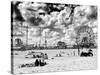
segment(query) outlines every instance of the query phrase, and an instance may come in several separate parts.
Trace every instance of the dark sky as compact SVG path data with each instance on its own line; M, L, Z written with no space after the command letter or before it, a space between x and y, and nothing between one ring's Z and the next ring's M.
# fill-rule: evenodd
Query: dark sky
M18 5L23 2L19 1L18 1L14 4L12 0L11 5L11 17L12 19L12 15L14 11L16 15L16 18L15 19L19 21L24 21L24 20L21 14L19 8L18 10ZM43 9L49 14L54 11L60 12L60 11L64 9L64 7L59 8L61 9L55 8L58 7L58 6L62 4L54 3L43 3L46 4L46 7L42 8ZM71 13L75 12L74 11L74 7L79 5L64 4L66 6L70 6L72 8L72 12ZM52 6L55 5L56 7ZM35 3L33 2L32 2L33 4ZM30 8L30 10L31 10L31 9Z
M16 15L15 20L21 21L25 21L24 20L21 14L19 8L18 10L18 6L21 2L18 1L14 4L15 3L11 2L11 18L13 17L13 15L14 11ZM12 20L12 19L11 19L11 20Z

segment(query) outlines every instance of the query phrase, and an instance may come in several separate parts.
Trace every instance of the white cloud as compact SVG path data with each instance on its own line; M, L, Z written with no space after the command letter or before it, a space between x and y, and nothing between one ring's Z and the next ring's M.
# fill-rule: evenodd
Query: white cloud
M56 8L57 6L59 9L64 8L64 9L59 12L51 12L51 14L39 15L37 14L41 12L45 13L47 12L42 9L42 8L46 6L45 4L41 3L36 3L36 2L32 4L30 3L23 3L19 5L19 9L21 10L22 16L26 19L32 15L37 15L42 18L43 22L44 20L43 24L41 23L37 28L33 28L29 30L30 35L28 35L32 37L32 42L37 43L35 42L40 42L40 40L43 45L45 38L45 36L48 41L48 45L52 45L57 44L57 43L59 40L67 43L68 44L74 44L75 42L74 38L71 38L77 35L76 34L74 28L75 26L76 28L82 25L87 23L88 26L90 27L94 27L93 30L94 33L97 33L97 21L91 22L86 18L87 14L90 14L92 11L90 7L88 6L80 6L75 8L73 23L74 24L69 25L67 24L71 21L71 17L69 17L70 13L71 13L71 9L68 7L63 7L66 5L62 5L56 6L57 5L52 6ZM31 12L26 10L27 7L29 7L35 10L37 11L35 12ZM51 25L55 30L51 31L49 28ZM56 28L57 29L61 29L62 33L56 31ZM43 31L39 29L41 28L38 27L44 28L42 27L48 27L45 29L43 29ZM66 35L62 36L62 38L58 35L62 35L63 33ZM39 10L38 9L39 7L43 7ZM80 16L80 11L81 13L82 16ZM41 35L41 36L38 35L42 34ZM27 25L26 23L25 26ZM36 37L37 36L39 37Z
M51 24L47 24L50 22L50 17L51 19L50 15L46 14L44 15L40 15L40 19L41 17L44 23L39 25L41 27L46 27L50 25Z
M35 37L36 37L40 35L40 28L32 28L28 30L28 34L30 34L28 36L32 38Z
M59 33L55 31L51 31L50 35L53 37L57 37Z
M49 36L50 30L51 29L46 28L48 29L44 29L41 34L42 34L43 37L48 36Z

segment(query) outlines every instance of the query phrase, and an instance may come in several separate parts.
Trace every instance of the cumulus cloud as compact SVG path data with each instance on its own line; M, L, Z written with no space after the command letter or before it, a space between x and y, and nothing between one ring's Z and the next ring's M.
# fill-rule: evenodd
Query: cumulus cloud
M26 21L27 22L27 18L28 19L31 17L35 17L31 20L34 21L36 25L32 24L31 26L33 27L30 29L29 30L29 36L32 37L33 41L37 41L37 42L41 41L41 43L44 43L45 38L47 39L48 43L48 45L52 44L52 45L57 43L58 41L62 41L67 43L68 44L74 44L75 42L75 41L74 37L76 36L76 32L75 28L77 29L78 27L87 25L88 26L92 28L93 28L93 32L96 33L98 32L96 30L97 26L97 22L95 18L95 20L91 20L90 18L92 13L93 15L94 11L96 11L96 8L95 7L85 6L77 6L74 10L74 12L71 16L72 10L72 8L64 5L65 4L61 4L57 5L53 4L52 8L56 8L61 11L56 11L52 9L50 9L48 5L46 3L42 3L32 2L34 3L28 2L24 2L19 5L20 12L21 10L22 15ZM23 24L23 26L28 26L26 25L31 23L29 23L25 23L27 24ZM49 10L53 11L48 14L47 11L49 11ZM44 9L45 7L45 11ZM96 12L94 13L96 14Z
M28 36L32 37L30 38L34 37L37 37L41 35L40 31L41 33L40 28L30 28L32 29L28 29L29 36L28 34Z
M53 36L51 37L56 37L60 34L59 33L55 31L51 31L51 33L49 33Z
M40 19L41 17L43 22L39 25L41 27L45 27L50 26L50 22L51 16L47 14L45 15L40 15Z
M42 12L46 12L43 10L43 7L47 6L43 3L39 3L35 2L34 3L30 2L24 2L18 5L20 6L17 8L19 8L22 15L25 20L27 20L29 17L34 16L38 16L38 13ZM40 8L41 8L41 9L40 10Z
M51 29L46 28L48 29L44 29L42 32L42 36L45 37L49 36L50 30Z

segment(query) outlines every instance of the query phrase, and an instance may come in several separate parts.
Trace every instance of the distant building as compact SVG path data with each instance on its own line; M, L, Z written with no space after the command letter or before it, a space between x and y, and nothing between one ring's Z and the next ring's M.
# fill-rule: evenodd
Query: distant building
M26 38L25 33L20 30L21 29L15 29L17 30L13 30L12 37L12 41L13 47L17 46L21 46L22 44L26 44Z

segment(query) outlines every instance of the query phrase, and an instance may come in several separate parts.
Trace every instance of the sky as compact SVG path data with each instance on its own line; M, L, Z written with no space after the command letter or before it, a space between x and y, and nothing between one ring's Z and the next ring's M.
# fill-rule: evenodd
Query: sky
M89 6L66 4L57 4L49 3L33 2L17 2L14 4L18 5L14 7L13 11L13 13L14 11L17 17L18 18L14 18L18 21L22 21L23 22L22 26L29 26L28 31L29 31L28 33L29 43L33 43L35 44L41 42L41 44L43 44L46 37L47 42L49 43L46 43L50 46L56 45L58 41L62 41L69 45L74 44L75 44L75 38L77 35L77 29L81 27L82 26L86 26L90 27L93 31L94 34L97 34L97 7L95 6ZM17 12L16 13L16 8L19 11ZM23 30L22 31L23 33Z

